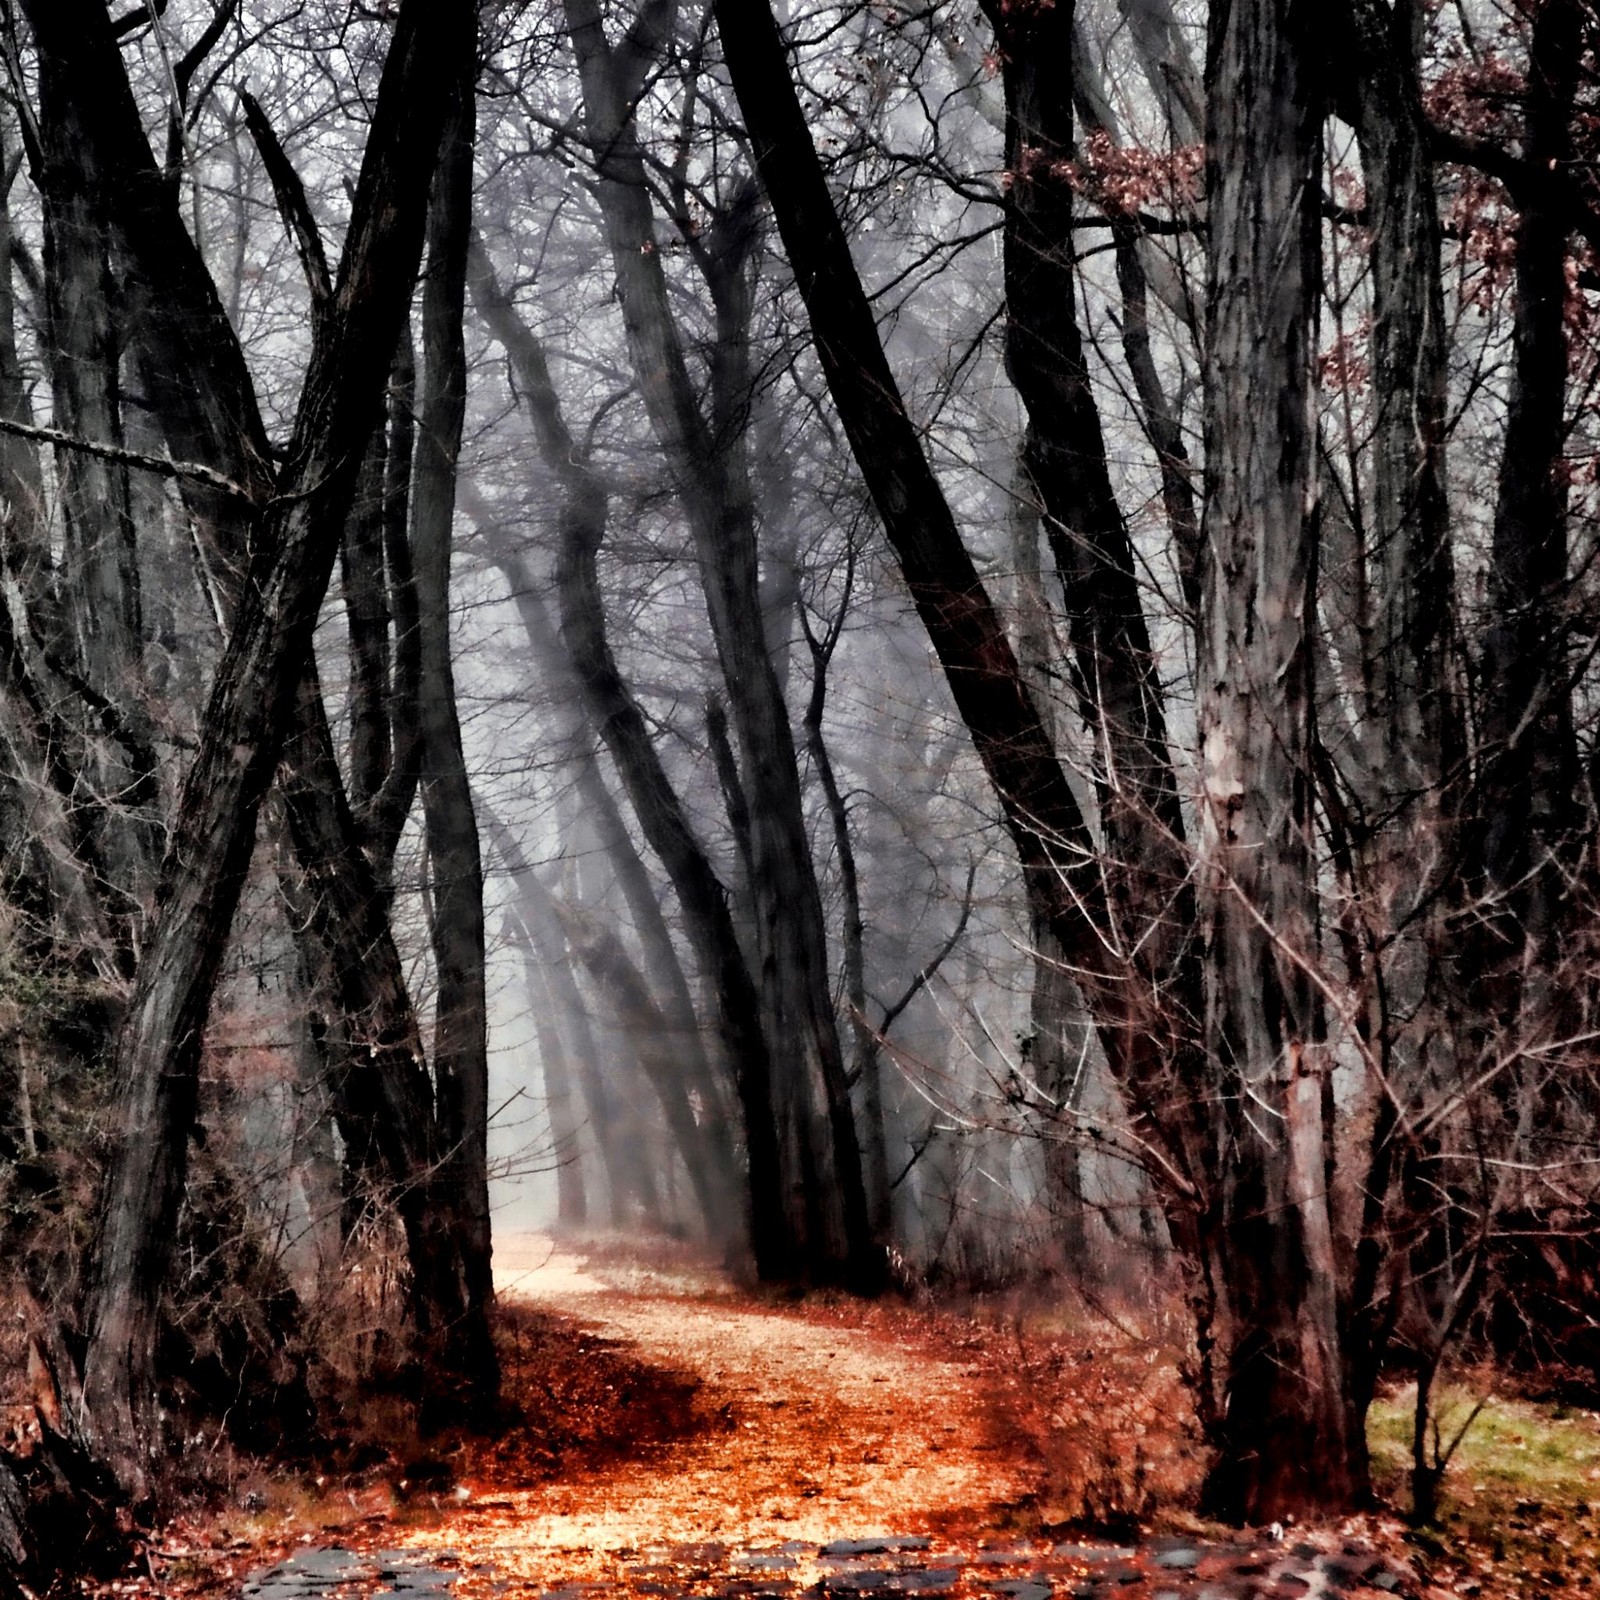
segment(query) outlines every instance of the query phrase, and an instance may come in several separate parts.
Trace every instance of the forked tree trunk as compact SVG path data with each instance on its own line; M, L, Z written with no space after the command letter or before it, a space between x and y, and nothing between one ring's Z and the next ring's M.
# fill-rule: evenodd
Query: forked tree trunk
M1206 1045L1217 1079L1223 1157L1217 1254L1225 1285L1225 1381L1219 1457L1207 1485L1208 1502L1223 1515L1262 1524L1311 1510L1343 1511L1368 1493L1365 1455L1354 1452L1329 1179L1331 1174L1332 1066L1315 975L1320 961L1313 812L1313 627L1316 572L1313 367L1320 258L1319 96L1310 39L1313 7L1302 0L1239 0L1213 12L1208 91L1208 308L1205 375L1207 472L1198 720L1202 768L1201 857L1207 951Z
M249 865L259 807L272 778L351 501L362 454L420 260L429 185L456 77L447 68L473 52L472 15L446 0L405 0L390 46L356 193L337 290L313 352L277 497L261 518L253 563L201 729L201 746L185 779L158 890L157 909L115 1054L119 1126L98 1223L84 1380L85 1421L98 1447L136 1494L146 1491L148 1455L156 1441L155 1337L195 1113L201 1040L227 935Z

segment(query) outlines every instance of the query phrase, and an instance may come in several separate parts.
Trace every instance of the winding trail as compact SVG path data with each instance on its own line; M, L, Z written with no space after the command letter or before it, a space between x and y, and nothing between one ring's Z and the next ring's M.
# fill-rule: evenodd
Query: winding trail
M420 1519L395 1518L380 1532L389 1549L321 1545L261 1573L242 1592L253 1600L330 1600L393 1594L399 1600L486 1600L500 1596L548 1600L1079 1600L1240 1600L1437 1595L1366 1547L1325 1531L1300 1540L1146 1539L1137 1548L1044 1542L1020 1536L1037 1483L1023 1451L1001 1434L985 1373L955 1348L944 1350L830 1312L825 1304L763 1305L702 1271L583 1253L540 1235L510 1235L495 1245L498 1293L583 1327L586 1336L624 1351L660 1378L683 1375L698 1427L563 1465L560 1477L524 1488L467 1481Z
M618 1552L713 1542L731 1546L858 1539L886 1532L952 1534L1000 1526L1032 1484L992 1436L978 1373L957 1360L933 1361L926 1349L792 1310L759 1308L700 1279L653 1272L630 1284L628 1269L589 1270L583 1259L541 1235L514 1235L496 1244L497 1291L583 1323L604 1337L627 1341L647 1362L696 1375L728 1425L648 1450L645 1457L496 1498L498 1504L475 1515L470 1503L459 1515L473 1526L473 1551L520 1578L568 1582L609 1576Z

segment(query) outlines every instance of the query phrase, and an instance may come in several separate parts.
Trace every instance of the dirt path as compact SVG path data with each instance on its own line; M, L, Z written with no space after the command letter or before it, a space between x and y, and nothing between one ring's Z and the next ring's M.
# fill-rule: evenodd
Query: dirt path
M651 1274L645 1283L601 1266L602 1276L545 1237L524 1235L496 1242L497 1286L501 1294L574 1319L608 1338L628 1341L644 1361L697 1375L726 1425L648 1451L644 1457L513 1494L497 1493L492 1504L476 1511L470 1501L457 1515L476 1556L519 1578L568 1581L605 1576L618 1552L711 1542L739 1546L997 1528L1031 1483L993 1440L977 1372L865 1329L829 1323L798 1312L755 1308L696 1281ZM419 1532L417 1543L438 1545L437 1531Z
M947 1350L879 1326L861 1312L761 1305L703 1272L559 1246L528 1234L496 1241L497 1285L503 1298L562 1320L531 1335L533 1351L567 1338L563 1360L618 1404L599 1408L607 1423L550 1478L494 1471L409 1501L348 1542L300 1540L310 1547L258 1574L242 1593L254 1600L316 1600L385 1594L417 1600L483 1600L504 1595L559 1600L914 1600L1297 1600L1308 1597L1423 1596L1423 1586L1370 1549L1328 1529L1301 1539L1150 1538L1134 1548L1028 1539L1027 1499L1038 1487L1025 1450L1001 1431L988 1374L965 1360L957 1338ZM652 1435L638 1404L675 1391L693 1397L675 1425Z

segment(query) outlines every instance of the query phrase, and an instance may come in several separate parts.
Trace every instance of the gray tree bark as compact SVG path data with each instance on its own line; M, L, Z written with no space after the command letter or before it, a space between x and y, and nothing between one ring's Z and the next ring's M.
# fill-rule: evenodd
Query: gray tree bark
M1208 76L1208 315L1205 366L1207 480L1198 720L1202 773L1200 854L1206 951L1206 1049L1218 1076L1226 1368L1219 1457L1206 1487L1210 1503L1225 1515L1263 1524L1309 1508L1344 1509L1367 1492L1366 1463L1347 1383L1330 1192L1332 1091L1321 999L1313 801L1314 692L1311 629L1316 610L1315 439L1312 380L1320 265L1320 105L1309 6L1298 0L1245 0L1213 13Z

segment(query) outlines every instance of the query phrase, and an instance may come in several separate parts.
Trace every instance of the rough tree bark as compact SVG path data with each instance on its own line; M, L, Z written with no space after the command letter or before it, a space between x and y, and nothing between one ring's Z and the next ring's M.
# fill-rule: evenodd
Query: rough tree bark
M396 634L393 716L395 756L388 778L358 827L348 803L313 668L295 698L296 727L282 775L288 820L306 883L321 887L313 916L301 920L323 948L305 952L309 968L327 973L338 1005L343 1077L332 1086L348 1153L376 1163L365 1171L396 1196L410 1241L412 1312L427 1367L457 1389L462 1361L487 1338L463 1313L463 1270L445 1210L428 1197L436 1160L432 1100L414 1014L387 921L387 866L415 788L417 631L405 521L411 462L410 339L398 338L384 518ZM213 601L226 617L237 603L255 544L254 522L275 491L267 441L248 367L204 263L178 212L176 194L151 154L114 40L93 0L65 0L31 14L38 50L54 58L80 100L78 159L94 177L94 197L116 243L136 358L155 419L174 458L210 463L243 494L191 479L181 486ZM318 236L296 178L252 101L246 109L307 267L316 318L325 321L334 290ZM366 841L378 881L362 855Z
M1205 348L1207 498L1203 527L1203 610L1198 664L1202 886L1206 941L1206 1048L1218 1077L1227 1364L1220 1455L1207 1484L1208 1501L1223 1515L1263 1524L1312 1508L1344 1510L1369 1490L1346 1378L1330 1190L1332 1086L1320 991L1313 797L1313 650L1316 562L1313 366L1320 259L1320 103L1311 44L1312 7L1299 0L1243 0L1213 12L1207 81L1208 313Z
M1576 743L1573 731L1567 623L1561 612L1568 570L1566 481L1562 475L1568 359L1565 314L1568 219L1537 190L1521 198L1515 232L1516 268L1511 380L1489 567L1491 622L1484 638L1482 665L1482 869L1495 945L1486 961L1511 974L1525 953L1549 956L1562 882L1560 863L1575 825ZM1524 109L1524 160L1534 171L1564 172L1573 158L1571 119L1588 9L1578 0L1544 0L1533 16ZM1513 1015L1519 985L1513 979L1500 987L1502 1019Z
M155 757L147 739L134 733L147 722L138 558L126 466L75 451L59 450L55 459L65 537L53 603L38 612L44 657L84 698L84 770L93 787L97 854L115 891L110 917L125 970L131 972L160 846L151 812L156 796ZM39 78L39 146L35 166L44 203L46 296L52 356L50 365L53 424L76 437L123 444L120 310L106 231L88 172L78 157L84 134L74 87L56 58L41 52Z
M201 1038L223 948L249 863L258 809L274 773L376 407L420 260L428 193L454 79L439 68L473 52L472 16L444 0L406 0L396 23L358 183L337 287L313 351L278 492L257 526L251 567L202 727L201 746L185 779L158 888L156 911L113 1062L119 1087L119 1143L108 1172L96 1244L83 1395L87 1426L97 1445L136 1494L147 1489L146 1462L155 1438L154 1336L194 1119ZM36 29L52 7L30 6Z

